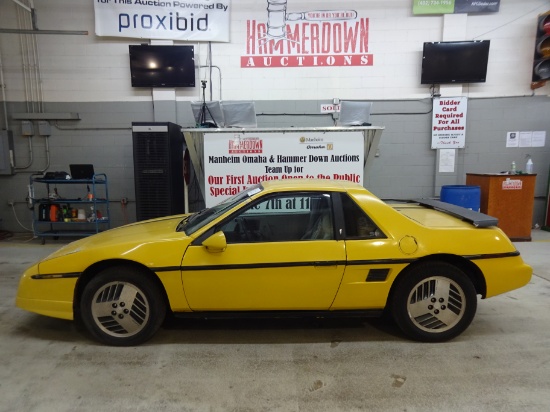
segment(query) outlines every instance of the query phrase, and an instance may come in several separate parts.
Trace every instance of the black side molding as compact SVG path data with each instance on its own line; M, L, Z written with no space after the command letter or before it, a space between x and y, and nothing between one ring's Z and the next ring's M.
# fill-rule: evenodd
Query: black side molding
M380 317L383 313L383 309L362 309L360 310L294 310L296 311L287 310L275 311L277 310L261 311L207 311L185 312L174 312L173 315L178 318L191 319L267 319L271 318L276 319L292 318L296 319L305 318L363 318Z

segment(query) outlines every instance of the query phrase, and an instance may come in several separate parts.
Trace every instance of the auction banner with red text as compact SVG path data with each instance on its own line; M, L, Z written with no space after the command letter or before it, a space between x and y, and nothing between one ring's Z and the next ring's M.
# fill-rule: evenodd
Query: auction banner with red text
M433 98L433 105L432 132L432 142L431 149L448 148L465 148L467 101L467 97L453 97L451 98Z
M369 19L359 16L356 10L345 8L345 2L338 3L339 9L330 9L292 10L292 1L282 0L265 0L267 5L266 19L246 20L246 52L241 57L241 68L275 68L296 67L373 66L373 55L368 53L369 29Z
M254 184L268 180L319 178L354 181L362 185L364 166L364 139L362 131L338 132L309 132L301 132L215 133L204 133L204 144L205 200L206 207L210 207Z

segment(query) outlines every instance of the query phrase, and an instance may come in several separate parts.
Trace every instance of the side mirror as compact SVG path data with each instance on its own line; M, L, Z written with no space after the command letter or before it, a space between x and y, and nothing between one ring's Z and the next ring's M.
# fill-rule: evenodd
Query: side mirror
M202 245L206 247L208 251L213 252L223 252L227 247L227 242L224 234L221 230L203 241Z

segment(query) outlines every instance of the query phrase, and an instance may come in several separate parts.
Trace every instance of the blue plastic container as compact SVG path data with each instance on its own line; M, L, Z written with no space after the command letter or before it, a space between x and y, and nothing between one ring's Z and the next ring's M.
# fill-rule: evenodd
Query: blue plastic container
M480 201L481 193L480 186L462 185L446 185L441 187L440 200L444 202L460 206L479 212L480 210Z

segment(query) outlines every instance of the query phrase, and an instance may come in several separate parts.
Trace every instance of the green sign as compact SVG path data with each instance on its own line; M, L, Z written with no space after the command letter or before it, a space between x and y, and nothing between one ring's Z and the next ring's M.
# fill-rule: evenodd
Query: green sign
M455 0L413 0L413 14L450 14L454 13Z
M500 0L485 0L481 1L477 0L413 0L413 15L430 14L443 14L466 13L490 13L499 12Z

